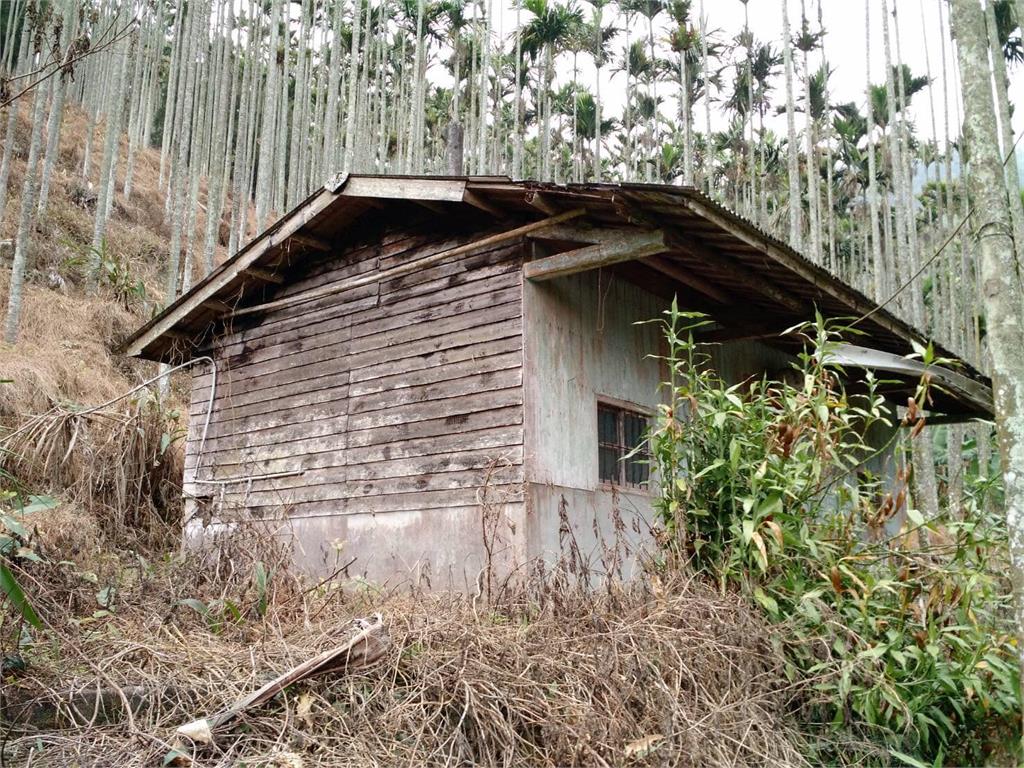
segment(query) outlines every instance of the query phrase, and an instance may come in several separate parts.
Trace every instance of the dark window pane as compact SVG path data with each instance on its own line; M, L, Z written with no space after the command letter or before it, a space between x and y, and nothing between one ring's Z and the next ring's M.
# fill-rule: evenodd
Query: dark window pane
M645 485L649 478L649 471L648 458L645 453L638 453L625 461L625 467L626 483L633 485Z
M618 414L615 410L605 407L598 407L598 443L618 444L618 433L617 418Z
M644 485L649 477L648 457L645 444L647 425L647 418L640 414L624 412L623 417L624 436L627 452L631 452L637 449L625 462L625 483L633 485Z
M644 415L623 411L624 439L626 450L631 450L642 443L647 427L647 421Z
M619 451L613 447L599 446L599 481L615 483L619 481L620 463L619 461L620 455Z

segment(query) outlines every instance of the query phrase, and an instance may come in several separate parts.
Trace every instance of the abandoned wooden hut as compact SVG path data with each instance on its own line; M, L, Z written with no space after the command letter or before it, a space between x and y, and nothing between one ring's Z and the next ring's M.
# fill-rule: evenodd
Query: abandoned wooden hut
M780 331L813 316L815 306L828 317L863 316L861 346L842 349L847 363L888 370L894 399L903 403L919 371L904 357L922 334L759 229L690 188L628 184L552 185L489 177L337 176L136 332L122 347L127 354L172 364L194 360L185 471L186 537L196 541L233 526L257 525L292 542L297 563L323 573L350 562L349 573L377 580L420 579L437 588L470 589L486 564L505 570L557 554L568 531L585 557L593 555L618 532L635 537L652 522L648 467L621 458L641 436L659 397L661 339L655 327L635 323L658 317L675 295L683 308L705 312L715 321L706 338L720 342L715 362L730 381L786 367L793 347ZM966 364L957 371L933 370L943 385L934 406L949 418L990 414L989 381Z

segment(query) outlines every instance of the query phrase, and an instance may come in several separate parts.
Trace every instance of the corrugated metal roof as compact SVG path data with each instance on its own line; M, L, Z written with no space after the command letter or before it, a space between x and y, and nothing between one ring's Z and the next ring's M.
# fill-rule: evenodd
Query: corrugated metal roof
M194 343L212 331L230 308L261 300L268 270L280 272L296 269L320 243L329 244L365 214L402 201L424 204L439 215L456 215L468 209L518 221L539 220L563 210L584 207L586 222L594 227L641 227L663 229L672 248L662 258L684 280L688 274L707 284L728 287L729 303L698 295L681 284L698 306L725 324L773 333L812 317L815 308L828 317L859 318L860 342L900 356L912 351L911 339L924 344L925 335L751 222L689 187L632 183L556 184L513 180L503 177L444 177L355 175L335 177L133 334L120 349L124 353L165 361L187 358ZM966 363L959 370L988 387L988 379ZM645 265L631 265L633 277L643 280ZM980 412L976 404L958 403L964 412ZM951 351L937 347L939 356L957 359ZM657 282L664 285L666 276L659 273ZM946 410L955 410L957 403L949 402Z

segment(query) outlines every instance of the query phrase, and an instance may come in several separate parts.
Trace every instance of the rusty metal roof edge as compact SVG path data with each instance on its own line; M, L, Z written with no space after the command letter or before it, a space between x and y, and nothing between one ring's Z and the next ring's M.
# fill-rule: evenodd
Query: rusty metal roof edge
M619 190L638 193L661 192L677 197L693 198L731 220L736 225L749 231L754 238L764 241L765 245L779 249L800 262L802 267L816 274L820 279L838 289L838 294L847 294L860 303L871 307L873 315L877 315L901 330L906 340L927 343L931 338L919 329L880 306L876 301L814 262L804 254L765 230L754 222L721 203L712 199L696 187L684 185L654 184L630 182L602 182L561 185L552 185L551 190L563 189L570 190L577 188L584 189ZM972 377L984 383L990 383L990 379L964 360L962 355L935 343L936 349L948 356L956 359ZM846 303L842 295L833 294L833 298ZM530 182L543 188L549 186L543 183Z
M899 330L907 342L928 340L926 334L893 314L854 287L843 281L758 225L708 196L694 186L626 182L596 182L561 184L526 179L514 180L506 176L456 176L357 174L337 174L256 237L136 331L115 350L119 354L139 354L166 332L161 332L140 347L138 342L173 315L179 314L191 298L215 282L261 243L269 239L298 216L322 194L331 194L335 199L314 217L302 223L302 227L308 226L330 209L343 195L345 188L352 179L424 180L462 182L469 189L477 189L484 192L505 186L511 191L609 195L617 191L640 194L655 192L667 194L675 198L690 199L728 219L765 247L778 249L833 289L829 291L835 299L847 304L850 297L857 303L874 308L874 313ZM988 378L953 352L936 345L940 351L956 358L973 378L988 383ZM787 265L779 263L783 268L793 269ZM693 215L702 215L688 208Z
M190 298L214 282L239 262L260 243L269 239L306 208L323 193L338 195L346 180L334 190L329 190L327 185L322 186L313 192L286 214L278 219L266 229L248 242L240 249L161 311L138 329L114 350L116 354L127 354L145 336L164 320L180 311Z

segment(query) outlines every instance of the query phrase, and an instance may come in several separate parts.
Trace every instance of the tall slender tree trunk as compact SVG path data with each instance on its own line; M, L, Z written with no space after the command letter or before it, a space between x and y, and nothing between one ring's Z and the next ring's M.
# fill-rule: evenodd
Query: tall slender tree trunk
M353 7L352 40L349 59L349 89L346 104L346 121L344 151L342 170L346 174L352 171L355 154L357 107L361 50L360 45L362 10L362 0L354 0Z
M867 204L869 215L874 297L876 301L883 301L885 290L884 282L885 268L879 233L876 152L874 137L875 123L871 94L870 23L870 10L873 0L865 0L866 57L866 77L865 84L868 166Z
M791 246L798 250L802 249L802 198L796 129L795 124L795 105L793 84L794 68L792 57L792 41L787 8L788 0L781 0L782 6L784 45L784 62L787 128L787 167L789 194L789 241Z
M2 160L0 160L0 218L4 216L7 199L7 191L16 137L19 110L21 100L19 99L10 104L7 108L7 121ZM15 72L27 58L30 34L27 34L28 30L26 23L25 34L20 35L19 50L13 66Z
M1014 249L1006 184L991 96L991 79L983 14L976 0L952 0L951 27L956 39L965 113L964 134L970 160L969 186L974 202L972 226L976 236L984 306L987 323L995 404L997 433L1001 454L1009 545L1010 569L1015 592L1019 663L1024 672L1024 322L1020 276Z
M48 80L37 86L34 98L30 145L23 182L20 212L14 250L4 334L4 340L12 345L17 339L21 313L22 299L33 217L35 212L39 158L46 112L45 107L50 81Z
M121 117L123 113L123 87L125 75L127 53L119 46L110 52L114 59L114 70L113 99L106 117L104 152L98 186L98 192L93 234L92 246L97 252L94 257L94 269L93 282L99 278L98 267L99 251L102 246L109 214L113 185L112 181L116 171L116 152L121 134Z

